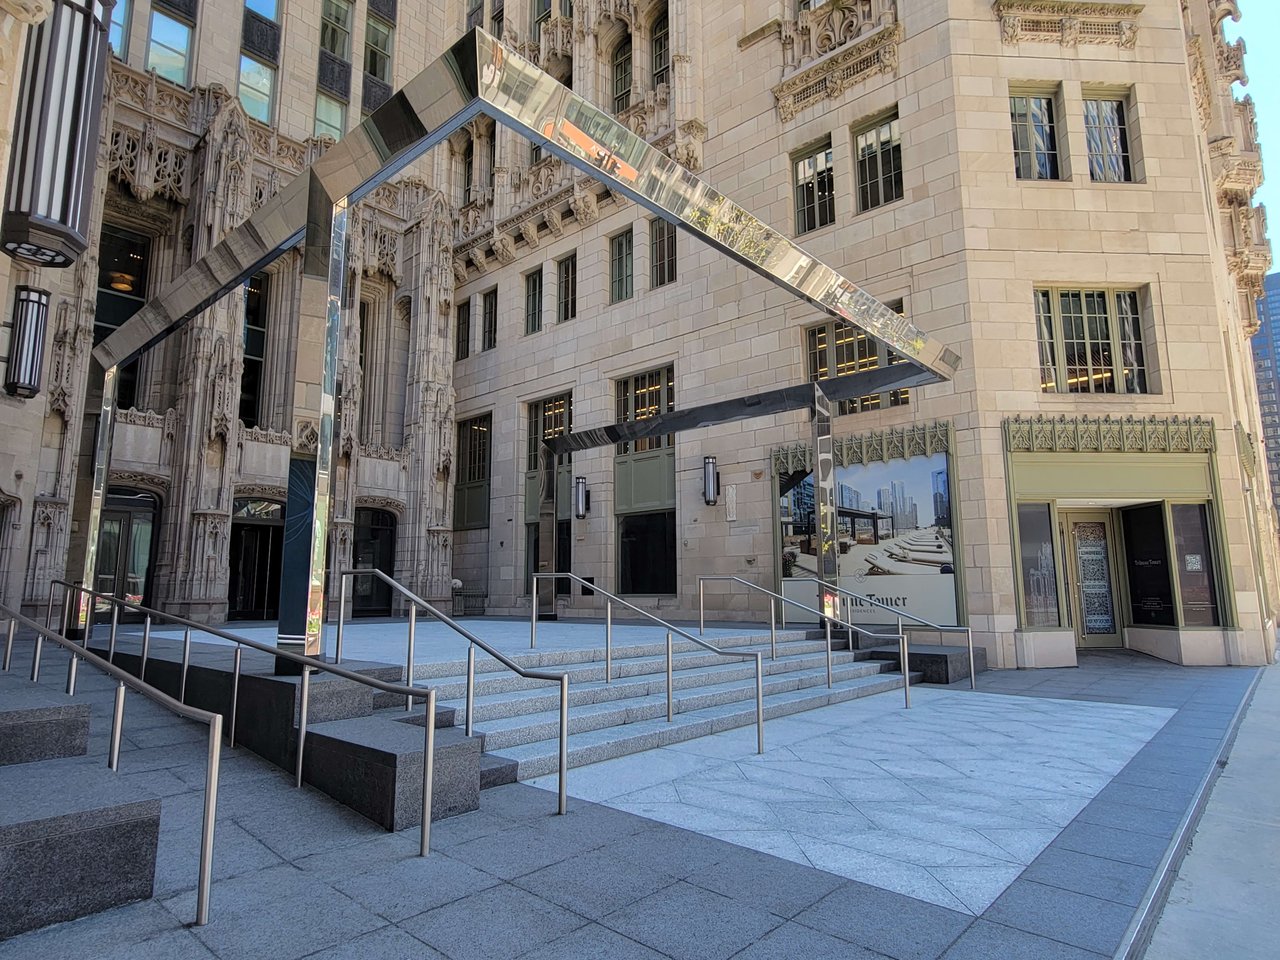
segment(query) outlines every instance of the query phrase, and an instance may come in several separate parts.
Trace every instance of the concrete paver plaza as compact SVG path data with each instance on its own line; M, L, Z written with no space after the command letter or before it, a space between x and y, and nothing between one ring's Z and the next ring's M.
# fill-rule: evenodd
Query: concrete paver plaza
M482 792L480 810L434 824L431 857L416 858L417 830L391 835L244 750L224 750L210 924L192 928L205 730L130 696L119 775L163 800L155 898L1 942L0 958L441 958L688 958L692 960L828 957L910 960L1085 960L1111 956L1121 944L1258 671L1251 669L1181 668L1126 653L1083 654L1078 669L983 673L977 691L917 687L910 712L895 692L767 723L768 752L755 756L749 731L736 731L570 772L570 814L555 817L552 794L521 783ZM81 696L94 708L89 756L66 763L102 764L112 686L92 670L81 670ZM59 685L58 654L48 653L43 682ZM548 647L559 625L545 626Z

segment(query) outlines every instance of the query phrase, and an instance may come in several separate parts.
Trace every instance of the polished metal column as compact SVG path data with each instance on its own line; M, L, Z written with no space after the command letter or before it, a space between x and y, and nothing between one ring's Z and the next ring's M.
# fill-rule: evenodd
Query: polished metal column
M318 174L310 175L296 354L293 421L295 445L289 464L288 502L281 570L278 645L311 656L321 655L331 483L335 401L342 308L346 271L347 200L330 198ZM297 674L297 664L278 657L275 672ZM315 438L314 456L299 444L300 438Z
M838 576L838 522L835 491L834 454L831 420L831 403L818 384L814 384L812 415L814 505L817 571L820 581L836 584ZM828 617L838 617L838 595L821 587L818 598L822 612Z
M112 366L105 370L101 405L95 443L94 462L89 513L86 522L86 542L81 581L91 590L95 588L98 544L102 510L107 491L110 460L116 409L116 399L118 387L118 367ZM86 631L92 617L94 600L90 593L77 591L76 632Z

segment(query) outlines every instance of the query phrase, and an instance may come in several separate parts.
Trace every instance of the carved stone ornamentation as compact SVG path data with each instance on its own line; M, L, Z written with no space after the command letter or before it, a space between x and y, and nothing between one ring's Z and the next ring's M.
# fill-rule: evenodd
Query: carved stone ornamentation
M1123 49L1134 49L1137 41L1139 15L1144 8L1143 4L1098 2L1094 0L994 0L993 13L1000 20L1002 41L1007 44L1026 42L1058 43L1069 48L1083 44L1119 46Z
M146 490L166 495L170 487L170 477L134 471L125 471L112 469L109 475L109 481L111 485Z
M900 24L894 23L861 35L808 66L789 75L773 89L780 118L785 122L791 121L803 110L823 100L834 100L856 85L874 76L895 73L898 65L898 46L904 34Z
M521 226L521 236L530 249L537 249L540 244L539 232L536 223L528 219Z
M563 226L561 217L559 212L555 210L547 210L544 214L544 220L552 236L558 238L563 235Z
M576 185L570 204L571 209L579 224L585 226L595 222L599 216L598 203L594 192L588 184Z
M317 452L318 446L318 432L315 422L308 420L300 420L297 424L294 434L295 438L295 448L298 452L306 454L313 454Z
M478 247L471 248L469 256L472 263L480 275L485 275L488 269L488 265L486 256L483 250Z
M453 259L453 269L456 282L460 284L467 282L468 270L465 260L461 259Z
M1040 415L1033 418L1015 417L1005 420L1003 424L1006 450L1017 453L1072 452L1113 452L1206 454L1216 451L1215 425L1211 418L1161 417L1136 418L1132 416L1122 418L1061 415L1057 418Z
M511 238L504 233L498 233L493 238L491 244L496 258L502 266L508 265L514 262L516 258L514 243Z

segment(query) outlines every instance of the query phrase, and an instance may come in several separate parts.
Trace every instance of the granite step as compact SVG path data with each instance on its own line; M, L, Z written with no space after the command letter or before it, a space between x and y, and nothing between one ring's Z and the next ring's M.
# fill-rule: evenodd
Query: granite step
M0 673L0 766L84 755L87 749L90 710L89 706L45 685L35 684L18 672Z
M676 714L671 723L662 717L570 734L568 747L570 768L577 767L754 724L756 720L755 704L753 699L708 706ZM769 695L764 702L766 745L768 741L768 719L788 715L867 696L901 689L902 681L898 673L869 675L841 681L828 690L824 680L821 686L794 689ZM558 768L558 739L551 738L494 750L494 755L516 761L518 779L525 780L555 772Z

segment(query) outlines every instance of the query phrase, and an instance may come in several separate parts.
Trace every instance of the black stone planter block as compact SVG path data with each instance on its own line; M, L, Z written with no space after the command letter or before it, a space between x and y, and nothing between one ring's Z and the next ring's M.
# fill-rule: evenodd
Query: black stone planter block
M0 861L0 939L152 896L161 803L129 787L103 765L84 762L53 761L0 769Z
M968 652L966 646L940 646L932 644L909 644L908 651L910 671L922 673L924 683L944 685L969 678ZM870 659L891 661L899 668L900 652L897 645L869 649ZM974 663L977 673L987 670L986 653L983 647L974 645Z
M90 707L86 704L78 703L61 693L31 683L27 679L11 673L0 676L0 766L86 755Z
M421 823L424 732L420 724L404 723L383 715L309 725L303 767L304 780L385 828L396 831ZM468 738L456 727L437 730L432 809L432 821L475 810L479 807L481 739L477 737Z

